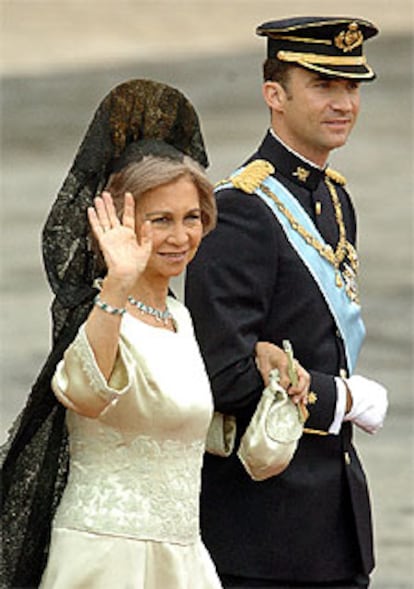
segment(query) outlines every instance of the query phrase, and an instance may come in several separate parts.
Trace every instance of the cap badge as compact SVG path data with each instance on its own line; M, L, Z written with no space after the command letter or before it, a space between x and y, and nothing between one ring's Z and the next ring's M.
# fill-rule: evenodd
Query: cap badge
M310 174L310 171L300 166L298 166L296 170L292 175L296 177L302 182L306 182Z
M335 46L340 49L345 53L352 51L363 43L363 35L358 26L357 22L353 22L348 25L348 29L340 32L334 39Z

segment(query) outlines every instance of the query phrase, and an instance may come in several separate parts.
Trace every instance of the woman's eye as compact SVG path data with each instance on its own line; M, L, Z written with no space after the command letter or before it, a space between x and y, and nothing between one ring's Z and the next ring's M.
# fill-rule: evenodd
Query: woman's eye
M199 222L201 219L201 215L198 213L193 213L195 214L191 214L186 217L186 221L193 223Z
M167 217L159 217L151 220L153 224L160 225L167 225L170 221L171 220Z

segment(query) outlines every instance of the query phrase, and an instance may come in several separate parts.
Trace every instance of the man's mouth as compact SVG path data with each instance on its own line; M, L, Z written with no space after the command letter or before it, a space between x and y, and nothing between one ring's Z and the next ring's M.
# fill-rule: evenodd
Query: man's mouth
M325 125L326 124L331 127L345 127L350 125L351 124L351 120L347 118L346 119L340 118L342 119L333 119L325 121Z

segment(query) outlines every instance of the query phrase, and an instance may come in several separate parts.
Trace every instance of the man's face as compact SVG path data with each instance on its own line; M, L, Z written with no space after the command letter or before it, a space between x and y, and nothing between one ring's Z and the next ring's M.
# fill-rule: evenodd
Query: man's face
M279 87L279 94L278 107L273 118L275 131L291 147L305 157L320 165L325 163L331 150L344 145L356 121L360 105L359 82L337 78L327 78L300 67L294 67L289 73L288 80L284 87Z

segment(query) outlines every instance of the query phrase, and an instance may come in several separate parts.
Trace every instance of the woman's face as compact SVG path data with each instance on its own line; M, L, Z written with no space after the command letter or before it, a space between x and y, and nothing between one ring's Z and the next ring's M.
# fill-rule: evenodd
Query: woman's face
M148 191L141 196L137 205L137 227L139 228L145 220L150 220L152 224L153 245L152 253L144 273L148 276L169 278L180 274L195 255L202 239L203 229L201 218L200 198L197 188L190 177L186 176Z

